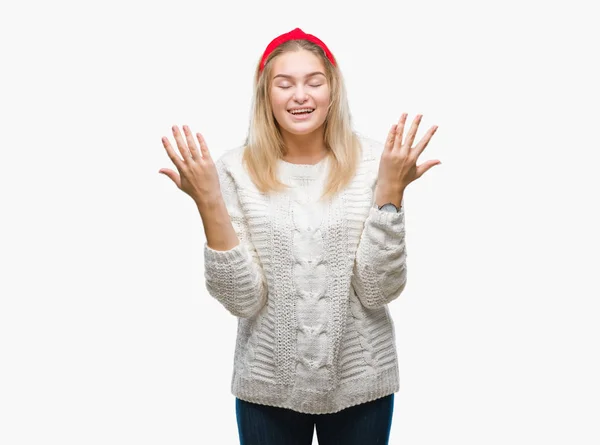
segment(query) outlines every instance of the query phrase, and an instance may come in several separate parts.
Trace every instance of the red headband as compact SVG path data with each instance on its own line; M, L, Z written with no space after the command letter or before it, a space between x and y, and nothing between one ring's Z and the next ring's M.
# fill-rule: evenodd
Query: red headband
M314 35L304 33L300 28L295 28L295 29L287 33L281 35L272 40L267 47L262 57L260 65L260 72L264 69L265 64L268 57L273 51L277 47L283 43L290 40L297 40L301 39L310 41L321 47L324 51L327 57L334 66L336 65L335 58L326 45Z

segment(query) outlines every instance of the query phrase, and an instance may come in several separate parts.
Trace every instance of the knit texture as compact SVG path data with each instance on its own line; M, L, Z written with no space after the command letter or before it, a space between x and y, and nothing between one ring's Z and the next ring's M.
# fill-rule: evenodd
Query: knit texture
M315 165L298 165L279 160L279 178L290 187L285 192L262 194L254 185L242 165L243 146L229 150L218 159L217 164L223 197L240 243L230 251L216 251L204 245L205 276L207 291L239 319L231 389L234 396L247 401L314 414L334 413L348 407L386 396L399 390L399 378L394 326L387 304L400 295L406 284L406 262L404 205L399 213L382 212L374 206L375 190L383 144L361 136L362 156L357 173L348 187L334 198L321 202L319 198L325 184L330 160L326 158Z

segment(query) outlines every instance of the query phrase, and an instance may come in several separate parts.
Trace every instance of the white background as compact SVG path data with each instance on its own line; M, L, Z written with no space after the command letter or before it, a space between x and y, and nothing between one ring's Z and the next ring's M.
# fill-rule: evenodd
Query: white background
M205 292L203 273L204 234L196 207L159 169L174 168L159 140L175 125L187 124L204 135L214 157L244 141L249 122L253 70L269 40L296 27L320 37L336 56L346 80L355 129L381 141L402 112L425 114L418 138L433 124L440 127L421 158L443 161L406 189L405 198L410 280L405 292L389 306L395 321L402 384L397 396L390 444L600 444L598 233L598 67L598 26L588 2L371 1L353 6L346 2L228 2L191 1L5 2L0 9L1 72L0 389L0 444L237 444L234 398L229 394L237 320Z

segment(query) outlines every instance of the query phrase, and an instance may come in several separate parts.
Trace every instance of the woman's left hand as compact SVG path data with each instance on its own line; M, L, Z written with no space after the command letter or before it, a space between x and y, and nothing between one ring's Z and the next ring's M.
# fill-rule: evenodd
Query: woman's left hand
M403 113L397 125L392 126L386 141L379 165L378 182L379 195L385 197L382 199L395 199L403 194L404 190L410 183L419 178L432 167L442 163L438 160L429 160L417 166L416 161L427 145L438 127L433 125L416 146L412 147L422 116L417 114L406 136L406 140L402 142L407 113Z

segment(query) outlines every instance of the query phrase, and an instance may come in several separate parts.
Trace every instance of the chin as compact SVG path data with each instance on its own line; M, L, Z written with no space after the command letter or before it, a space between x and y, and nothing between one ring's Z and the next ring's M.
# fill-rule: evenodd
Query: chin
M309 134L319 129L322 126L316 126L310 125L312 126L308 126L305 128L299 128L299 126L287 126L283 127L288 133L296 135L304 135Z

